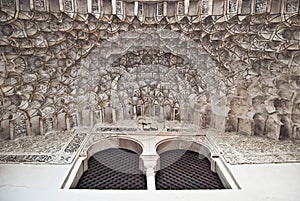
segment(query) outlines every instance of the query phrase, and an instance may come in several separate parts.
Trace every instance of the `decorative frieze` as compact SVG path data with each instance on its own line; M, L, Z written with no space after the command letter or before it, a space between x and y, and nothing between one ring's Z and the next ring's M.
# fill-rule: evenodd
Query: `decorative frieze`
M116 1L116 14L122 16L123 16L124 12L123 3L122 1Z
M16 121L11 122L12 125L11 126L13 130L13 134L12 132L11 136L12 134L11 139L15 139L21 137L27 136L28 134L27 129L28 127L26 117L25 119L24 115L21 115L20 117L15 120Z
M184 15L185 13L185 6L183 1L179 1L177 5L177 15L180 16Z
M94 13L100 13L101 11L100 12L101 5L101 1L99 0L92 0L91 3L91 11Z
M74 136L74 137L68 145L64 150L64 152L69 153L77 153L78 150L85 138L86 138L87 134L88 133L79 133Z
M201 13L204 14L209 14L210 7L209 0L202 0L201 3Z
M299 1L297 0L285 0L284 3L285 4L284 7L285 13L289 13L288 14L292 13L296 13L298 11L299 7Z
M29 136L21 138L11 141L0 141L0 163L36 163L59 164L68 164L72 162L75 156L78 152L80 147L84 141L87 136L87 133L77 132L71 132L57 132L49 133L45 136L46 135L33 136Z
M74 4L73 0L62 0L63 2L63 7L65 12L74 12Z
M138 3L137 8L137 16L142 17L144 15L143 4L144 3Z
M54 159L53 156L49 155L0 155L0 163L49 163L53 162Z
M4 8L14 8L15 7L16 1L14 0L1 0L1 7Z
M238 8L238 0L228 0L227 8L227 12L230 13L236 13Z
M255 5L255 13L262 13L266 12L267 6L267 0L256 0Z
M1 8L8 11L9 11L12 15L15 9L19 9L22 16L26 16L26 12L31 11L47 12L51 10L54 13L65 12L72 17L75 17L71 14L78 12L81 17L85 18L87 13L93 13L98 19L101 14L116 15L124 20L126 15L130 16L137 15L142 19L156 16L157 17L165 15L169 13L173 15L180 16L191 14L194 15L200 14L207 15L223 15L227 13L253 14L266 13L266 12L277 13L294 14L298 12L299 6L299 0L283 0L282 3L276 1L266 0L203 0L199 1L199 4L188 0L182 0L151 3L143 1L126 1L122 0L116 1L110 2L106 5L107 2L103 2L103 0L86 0L83 2L80 0L27 0L17 2L12 0L0 0ZM137 8L131 8L127 10L126 5L130 6L135 4ZM146 10L142 11L143 3ZM163 14L162 9L165 9L165 14Z
M156 15L160 17L164 15L164 3L157 3L157 11Z
M45 0L34 0L34 4L35 10L40 11L46 11L47 9L47 1Z

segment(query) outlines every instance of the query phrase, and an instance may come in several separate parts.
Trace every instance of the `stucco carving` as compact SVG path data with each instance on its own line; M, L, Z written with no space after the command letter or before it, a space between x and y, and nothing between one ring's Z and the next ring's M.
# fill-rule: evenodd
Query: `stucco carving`
M164 94L162 88L151 77L148 84L133 86L133 90L118 94L118 96L125 96L131 93L146 99L150 97L154 105L160 91L163 98L168 97L174 111L172 120L184 121L184 112L176 109L176 102L181 106L179 98L185 98L194 93L193 87L203 85L201 78L210 76L210 82L205 85L222 82L222 86L213 93L223 94L228 113L227 118L227 130L235 131L250 135L264 135L274 139L294 138L299 139L300 122L299 117L300 62L299 43L299 1L287 0L280 4L275 1L229 1L222 11L216 11L216 5L210 1L202 1L198 4L179 2L173 4L166 2L162 6L161 2L150 4L146 2L127 2L119 1L110 7L102 1L82 1L76 0L58 1L63 4L55 5L54 1L40 0L18 2L2 0L0 15L0 61L1 139L14 139L22 136L44 134L52 130L66 130L78 125L89 126L97 122L112 122L121 117L115 114L114 104L118 105L123 118L134 117L134 112L128 114L120 101L113 102L124 98L117 97L111 87L116 77L112 77L120 72L112 72L113 68L103 74L93 77L93 67L100 65L99 60L92 60L93 49L98 49L100 55L107 50L100 45L105 41L115 39L122 33L137 29L167 30L181 34L191 39L206 51L209 62L202 65L206 70L205 76L200 72L194 74L193 69L186 65L181 69L188 70L188 85L193 88L186 90L186 94L180 96L178 90L173 94ZM173 65L179 65L181 57L139 53L123 54L124 58L115 61L120 69L123 65L126 71L122 71L121 81L116 86L119 90L124 83L131 83L129 75L135 70L128 70L128 64L133 65L138 56L131 54L137 54L145 58L138 63L144 71L153 71L160 65L161 70L170 70ZM209 105L213 98L206 94L206 106L199 106L202 122L208 121L210 112ZM169 45L180 51L193 51L193 48L188 48L184 42L174 39ZM138 40L147 48L147 43L160 42L153 37L145 34L149 39ZM160 59L161 63L149 63L148 60ZM143 94L143 90L149 92L158 94L148 96ZM158 107L153 109L154 113L160 111ZM149 113L145 105L143 113ZM179 77L186 72L178 71ZM204 87L199 87L205 91L211 91ZM198 118L196 125L200 125ZM157 100L157 105L162 103ZM86 66L91 67L87 71Z

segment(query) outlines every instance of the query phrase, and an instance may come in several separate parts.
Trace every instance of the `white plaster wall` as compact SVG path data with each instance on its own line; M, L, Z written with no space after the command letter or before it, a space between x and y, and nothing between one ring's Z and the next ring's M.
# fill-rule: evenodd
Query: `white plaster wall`
M295 198L295 200L300 200L300 163L290 163L288 164L267 164L245 165L236 165L230 166L230 170L236 179L242 189L246 191L255 191L255 194L268 194L271 196L282 196L286 194L290 196Z
M250 200L291 201L298 201L300 197L299 187L300 185L300 163L292 163L288 164L245 165L228 166L241 186L242 190L198 190L176 191L151 191L143 190L137 191L133 190L128 191L110 190L96 190L60 189L63 181L66 175L69 170L70 166L60 165L14 165L12 164L0 165L0 201L15 201L19 200L26 201L43 200L47 201L65 200L79 201L86 200L128 200L132 201L139 200L166 200L185 201L190 200L221 201L246 201Z
M12 164L0 164L0 183L1 189L6 188L10 188L18 190L20 189L29 190L37 190L47 188L53 188L53 189L57 188L61 185L64 180L69 169L69 165L46 165Z

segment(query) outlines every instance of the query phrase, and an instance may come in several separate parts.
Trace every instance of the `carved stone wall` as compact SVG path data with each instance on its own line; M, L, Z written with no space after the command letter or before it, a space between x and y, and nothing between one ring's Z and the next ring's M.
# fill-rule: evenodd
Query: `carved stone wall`
M199 96L201 90L212 92L207 87L222 82L221 87L215 89L214 94L224 94L226 106L228 110L226 130L252 135L264 135L274 139L300 138L300 43L299 0L270 1L253 0L241 1L205 0L199 1L157 2L153 3L125 1L103 1L66 0L62 1L34 0L15 1L1 0L0 23L0 94L1 106L0 110L1 132L0 136L1 140L12 139L24 136L44 134L53 130L67 130L79 125L90 126L97 122L115 122L115 109L121 107L122 119L137 117L138 103L133 102L122 103L116 95L127 96L129 92L134 97L143 98L141 113L145 114L145 100L150 97L151 107L162 104L161 100L155 102L157 94L161 92L164 99L168 99L173 110L171 119L180 119L175 109L182 106L180 99L196 93L195 101L208 103L214 99L207 94ZM173 90L173 95L163 93L163 88L150 77L148 84L132 84L133 91L113 94L113 88L117 73L111 70L122 67L122 59L131 62L139 56L130 57L133 52L121 53L122 57L117 58L106 73L93 77L93 69L85 70L85 66L96 67L100 64L91 65L87 62L99 62L99 59L91 59L94 53L104 54L103 44L107 41L113 41L124 33L134 30L165 30L177 33L192 40L206 51L209 62L202 65L207 69L203 75L200 69L194 76L192 68L184 65L174 74L184 82L185 73L179 70L187 71L188 83L193 88L186 90L187 94L180 96L180 89ZM142 69L143 73L142 80L146 79L148 73L158 69L169 71L173 66L160 63L147 63L147 55L151 61L159 58L158 53L144 53L150 50L146 48L133 53L145 57L133 68L129 70L130 65L125 64L124 75L134 73L136 69ZM175 49L187 50L187 45L181 42L177 44L175 38L172 50L163 52L170 61L174 57L176 62L184 57L171 53ZM115 86L120 92L123 84L129 85L132 81L130 77L122 76ZM155 40L145 38L143 47L147 47L147 41L152 44ZM209 106L203 114L205 118L210 113ZM102 119L111 114L111 119ZM150 96L146 93L158 93ZM131 103L133 108L126 107Z

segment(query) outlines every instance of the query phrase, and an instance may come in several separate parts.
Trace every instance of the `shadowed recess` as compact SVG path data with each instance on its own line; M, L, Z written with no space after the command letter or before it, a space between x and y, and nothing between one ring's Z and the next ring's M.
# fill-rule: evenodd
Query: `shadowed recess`
M157 172L156 177L156 190L174 190L197 189L225 189L217 174L212 172L210 168L211 166L209 160L202 155L192 151L182 150L174 150L170 151L167 151L161 154L160 155L161 167L162 169Z
M102 151L98 152L91 157L88 162L88 170L85 171L79 181L76 187L78 189L98 189L100 190L109 189L128 190L147 189L146 177L139 168L139 156L137 153L124 149L112 148Z

